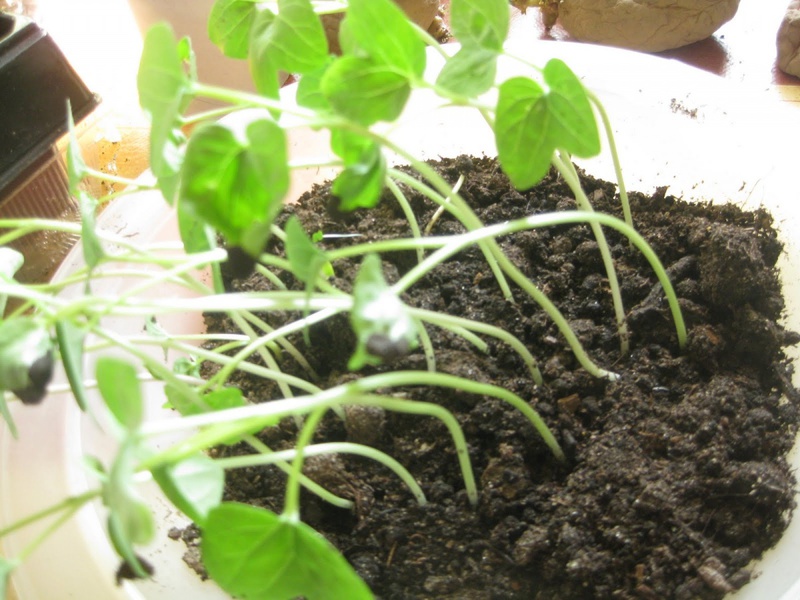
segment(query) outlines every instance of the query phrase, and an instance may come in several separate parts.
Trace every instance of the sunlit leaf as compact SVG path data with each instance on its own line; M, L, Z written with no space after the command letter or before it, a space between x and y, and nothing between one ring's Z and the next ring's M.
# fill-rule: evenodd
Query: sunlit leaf
M191 81L184 69L185 50L181 50L169 25L161 23L150 28L146 34L137 79L140 103L151 122L150 139L150 167L166 199L172 203L182 160L182 146L185 141L178 118L186 104Z
M368 600L374 598L368 588L341 554L327 541L311 528L299 521L286 519L264 509L236 503L224 503L211 511L204 527L201 545L202 559L211 577L229 594L251 600L272 600L302 597L308 600Z
M209 40L214 44L227 56L231 58L246 59L248 56L251 28L259 11L256 0L216 0L209 15L207 27Z
M579 80L561 60L553 59L545 65L544 76L549 89L545 90L537 83L527 78L517 77L505 81L500 87L496 114L495 133L499 160L503 169L518 189L526 189L538 183L547 172L554 151L559 148L579 157L595 156L600 150L599 133L586 92Z
M257 63L263 57L268 56L271 63L279 69L294 73L305 74L318 69L325 64L328 58L328 43L319 17L308 0L278 0L279 13L275 14L267 9L256 17L251 36L251 60Z
M364 125L370 125L379 121L393 121L400 115L410 95L411 88L406 78L391 67L376 62L369 58L347 56L337 60L329 67L322 78L321 89L324 96L336 112Z
M268 118L252 121L243 133L237 133L226 125L218 123L205 124L197 128L188 145L182 180L180 200L183 209L189 210L208 224L225 235L230 244L241 246L252 256L257 256L266 241L272 221L281 209L283 199L288 189L289 177L285 134L279 126Z
M462 47L455 55L446 62L439 75L436 82L438 86L445 88L451 92L471 97L479 95L491 88L495 81L498 53L493 50L489 50L478 47Z
M501 52L508 33L510 20L510 9L508 0L451 0L450 7L450 23L453 35L464 46L476 46L480 48Z
M323 94L321 87L322 80L332 61L330 58L321 67L302 76L297 85L296 98L298 105L318 111L326 111L330 109L330 104Z
M188 254L205 252L216 247L216 237L213 229L203 221L197 218L193 210L185 210L186 204L178 203L177 217L180 236L185 250Z
M364 53L377 65L385 66L410 79L420 78L424 72L426 61L425 44L416 32L403 11L391 0L350 0L347 15L342 25L349 43L343 46L344 52L357 49L359 54Z

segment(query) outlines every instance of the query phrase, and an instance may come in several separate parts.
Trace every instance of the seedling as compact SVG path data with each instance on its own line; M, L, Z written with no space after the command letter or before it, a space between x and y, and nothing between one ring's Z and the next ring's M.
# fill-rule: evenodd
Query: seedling
M405 305L401 295L443 262L468 246L478 246L508 301L527 294L553 319L582 366L598 377L614 379L616 374L593 363L557 306L501 251L497 238L538 227L584 223L594 230L613 294L622 352L627 351L628 337L617 279L603 228L619 230L648 260L664 289L682 346L686 335L677 300L663 266L630 221L595 212L581 186L571 157L591 157L600 151L599 115L614 156L622 202L626 197L606 113L562 60L529 66L530 76L497 81L497 60L520 60L504 52L510 10L507 0L451 0L451 24L461 48L441 47L410 22L391 0L253 2L249 0L217 0L208 23L211 38L227 55L249 60L258 94L209 86L198 81L189 40L176 40L168 24L157 25L147 33L138 78L141 105L151 119L150 164L157 188L176 211L182 246L140 245L94 226L95 202L77 189L90 172L72 141L69 154L69 182L83 209L82 225L24 218L0 220L0 247L29 232L51 230L80 234L86 265L57 282L21 285L12 278L22 258L9 248L0 249L0 307L11 297L19 302L0 322L0 397L0 414L17 436L8 402L40 402L50 379L52 357L63 365L71 391L82 410L89 410L91 396L100 393L104 415L94 415L114 430L120 451L106 463L89 461L99 483L95 491L66 500L0 530L0 538L39 520L50 520L49 533L89 501L100 498L109 510L108 535L122 562L121 577L148 577L152 567L136 550L153 538L152 516L136 490L143 475L154 479L174 505L203 529L202 560L213 579L231 594L251 598L371 598L371 593L340 554L300 520L301 486L339 507L352 505L303 475L304 458L325 453L353 453L371 458L395 472L419 503L426 502L421 486L400 463L375 448L351 443L313 444L313 435L329 410L344 418L346 406L361 405L439 419L451 435L469 501L476 505L478 493L464 434L455 417L441 406L412 399L415 386L441 387L498 399L523 414L559 461L565 459L557 439L529 403L508 390L440 372L426 326L443 327L486 351L486 336L500 340L520 356L536 385L543 382L534 357L518 338L493 325ZM374 125L397 120L412 95L433 90L446 106L466 107L478 112L493 131L501 167L519 189L531 187L555 167L575 194L577 211L538 215L486 227L460 194L460 181L453 184ZM339 167L332 188L343 210L374 207L387 186L408 218L412 236L324 251L318 241L333 232L306 232L297 220L277 227L293 168ZM303 353L302 335L314 324L347 313L358 343L348 365L353 370L382 364L420 348L426 359L426 371L382 371L324 390ZM221 501L225 469L274 464L289 475L281 514ZM402 190L418 190L464 225L464 234L433 237L417 223ZM331 157L296 166L287 151L287 129L301 126L330 131ZM170 335L167 316L176 312L225 313L242 333ZM225 293L220 266L236 255L274 284L273 292ZM276 382L281 397L253 405L229 381L238 370ZM299 431L294 449L274 453L256 435L287 417L295 418ZM166 405L182 415L175 420L147 420L141 381L162 381ZM392 285L385 280L380 255L403 250L416 251L417 264ZM342 29L343 56L331 57L318 15L347 9ZM362 262L351 293L335 287L329 278L344 258ZM141 318L143 332L124 336L102 324L109 314ZM114 276L132 281L114 298L91 292L98 279ZM211 459L208 449L238 442L251 446L251 456ZM279 71L300 75L295 104L279 97ZM45 534L19 556L0 559L0 586L25 556L46 538ZM198 115L183 115L194 98L214 99L226 107ZM427 45L446 59L435 79L426 74ZM296 317L280 327L270 327L258 313L288 311ZM242 109L258 109L242 127L217 118ZM166 283L189 292L181 297L144 295ZM157 450L155 439L182 432L183 440ZM281 357L297 362L305 376L282 372ZM413 176L388 164L390 153L409 163ZM280 273L291 273L304 289L287 290ZM201 379L198 365L216 364L214 375ZM64 296L65 288L83 285L84 295ZM98 356L94 373L83 372L89 356ZM212 273L210 284L197 276L198 269Z

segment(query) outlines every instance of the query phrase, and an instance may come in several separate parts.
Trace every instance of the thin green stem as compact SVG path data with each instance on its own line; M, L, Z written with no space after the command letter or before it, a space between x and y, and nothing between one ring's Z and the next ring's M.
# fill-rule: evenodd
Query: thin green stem
M18 520L4 528L0 529L0 539L31 524L63 511L68 511L76 508L79 509L88 502L94 499L100 495L100 490L92 490L76 496L72 496L65 498L59 502Z
M86 167L86 175L104 182L115 183L129 187L127 186L140 187L136 180L110 174L90 167ZM147 189L154 189L154 186L147 186Z
M495 385L471 381L461 377L440 372L430 373L419 371L397 371L370 376L356 381L351 384L360 391L369 392L382 388L414 386L425 386L444 387L478 395L490 396L508 403L519 411L529 420L556 458L560 461L565 461L565 456L558 443L549 428L534 409L530 405L517 395L510 391Z
M298 437L295 447L296 454L292 464L292 469L287 482L282 516L292 521L300 521L300 479L304 462L306 457L305 450L311 443L314 435L322 419L329 408L323 406L314 409L307 417Z
M417 321L417 331L426 361L427 370L430 372L436 372L436 360L435 349L428 333L423 323Z
M350 500L337 496L314 481L302 473L299 479L302 486L323 500L339 508L349 510L354 507L354 502ZM275 458L268 464L273 464L283 471L287 475L291 474L292 466L288 461L292 460L293 456L285 457L278 457L279 453L274 451L256 437L252 436L246 436L245 441L261 455L269 455ZM230 458L218 459L218 463L222 464L226 468L235 468L235 465L231 466L226 466L226 461L233 460L240 457L232 457Z
M420 239L422 235L417 219L405 195L392 178L387 175L386 180L386 185L394 196L402 210L411 230L413 238ZM420 262L424 259L424 252L422 248L417 248L417 261Z
M478 495L465 437L457 420L448 410L436 404L369 394L360 394L352 382L311 396L280 400L205 414L191 416L178 420L168 420L145 423L142 428L143 435L152 436L204 428L192 436L166 449L143 460L139 468L143 470L151 470L165 464L176 463L197 452L246 434L251 430L276 424L282 417L306 414L312 411L350 404L380 407L390 411L428 416L438 418L448 429L454 442L458 459L468 496L473 505L477 504Z
M410 314L419 319L455 332L458 335L463 335L460 330L472 331L491 336L505 343L518 353L527 367L536 385L543 385L543 379L536 360L525 345L515 336L504 329L485 323L444 313L411 307L408 307Z
M621 354L626 355L629 351L629 342L630 336L625 315L625 310L614 261L607 240L600 224L593 221L590 226L597 242L606 273L612 299L620 345ZM589 212L595 212L582 186L577 172L567 153L560 150L552 157L552 162L572 191L575 197L579 209Z
M417 482L404 466L395 459L380 450L365 445L346 442L330 442L310 445L305 448L303 453L306 458L314 456L333 454L352 454L372 459L390 469L405 483L420 505L425 505L427 501L423 491ZM240 468L264 465L272 465L279 461L289 461L296 458L298 451L296 448L265 454L238 456L216 460L217 464L226 469Z
M611 122L604 106L598 97L591 91L587 89L586 92L589 99L593 104L600 115L609 145L609 150L611 155L618 187L625 222L632 228L634 228L632 217L630 204L623 176L621 165Z

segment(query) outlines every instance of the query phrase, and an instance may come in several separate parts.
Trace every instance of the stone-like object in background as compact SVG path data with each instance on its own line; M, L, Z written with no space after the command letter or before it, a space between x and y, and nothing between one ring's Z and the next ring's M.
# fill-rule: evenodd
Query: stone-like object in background
M777 34L777 56L778 66L782 71L795 76L800 77L800 0L792 0L789 4Z
M562 0L559 6L559 22L570 34L578 40L650 52L656 52L679 47L707 38L735 15L738 8L739 0Z

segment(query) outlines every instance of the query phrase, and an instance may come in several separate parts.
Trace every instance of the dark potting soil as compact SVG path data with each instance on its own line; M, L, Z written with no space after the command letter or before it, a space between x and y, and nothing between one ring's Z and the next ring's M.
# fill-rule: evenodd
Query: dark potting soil
M666 264L690 330L686 350L681 352L663 293L643 256L612 230L606 230L617 264L631 335L630 354L621 357L607 281L596 242L588 225L560 226L519 233L499 240L504 251L560 308L596 363L619 374L616 383L591 377L578 364L551 319L517 288L514 304L505 300L480 251L472 247L445 263L403 297L408 304L492 323L518 336L540 362L545 384L536 387L519 357L508 346L489 338L486 354L453 334L429 327L439 371L505 387L529 402L545 419L570 457L567 465L558 464L522 413L498 400L437 388L415 387L392 392L439 404L454 412L464 430L481 492L478 507L469 506L450 435L438 420L361 408L348 410L348 422L327 418L314 441L348 440L373 445L399 460L418 479L429 501L420 507L395 475L371 460L346 455L308 461L306 473L331 490L356 502L354 512L337 509L305 493L302 517L340 549L380 599L702 599L720 598L750 580L749 563L780 538L791 515L795 483L785 457L797 433L798 398L782 348L799 340L775 323L784 308L775 263L782 249L767 212L681 202L662 190L653 196L631 195L635 224ZM575 209L568 187L554 175L526 193L513 190L492 159L461 157L435 164L451 183L464 176L461 193L486 224L548 211ZM400 208L388 193L376 210L338 214L328 186L318 186L286 211L299 216L309 232L362 234L357 242L411 235ZM355 342L345 316L311 328L311 347L296 339L327 388L355 376L345 368ZM277 469L242 469L229 474L226 498L281 510L284 478ZM586 177L584 185L597 210L620 215L615 186ZM238 376L234 381L253 403L281 397L273 383ZM295 424L288 420L260 435L273 450L293 446ZM384 255L385 276L391 283L416 263L413 252ZM418 350L380 369L426 369L423 354ZM423 228L436 207L405 188ZM357 265L337 262L335 284L348 290ZM432 234L461 233L463 227L444 214ZM229 282L237 289L270 286L255 276ZM265 315L274 327L293 315ZM303 374L288 357L281 366L288 372ZM230 324L209 319L211 329L228 329ZM289 287L302 286L283 274ZM222 454L246 449L219 449Z

